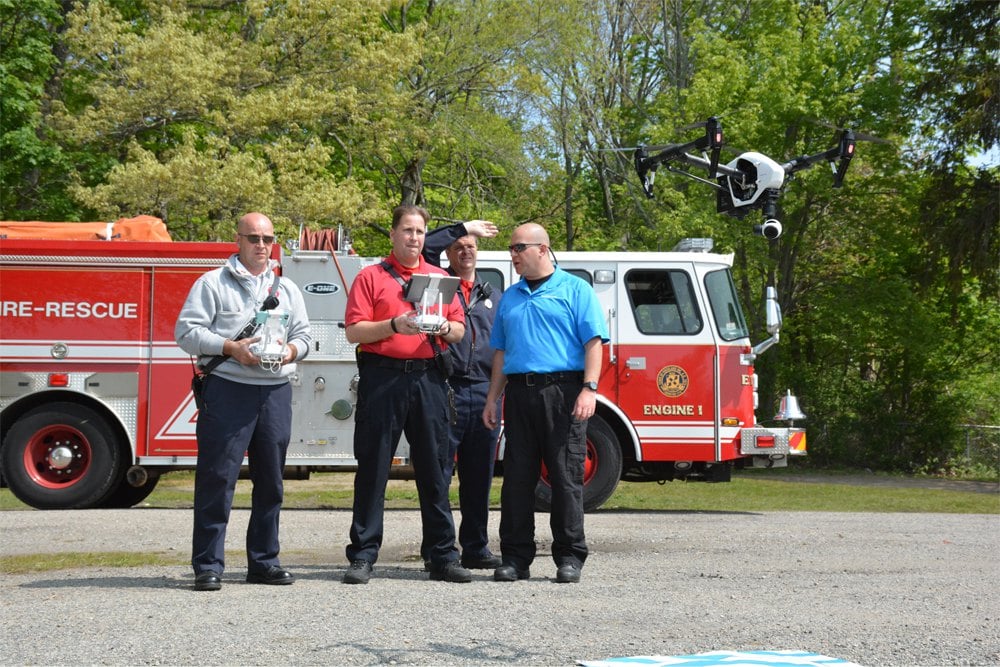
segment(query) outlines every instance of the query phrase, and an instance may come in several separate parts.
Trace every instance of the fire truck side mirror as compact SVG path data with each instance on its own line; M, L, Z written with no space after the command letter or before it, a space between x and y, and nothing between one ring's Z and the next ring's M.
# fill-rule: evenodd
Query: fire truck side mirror
M766 286L765 307L766 326L767 332L771 335L775 335L780 331L782 322L780 306L777 301L777 294L774 286Z

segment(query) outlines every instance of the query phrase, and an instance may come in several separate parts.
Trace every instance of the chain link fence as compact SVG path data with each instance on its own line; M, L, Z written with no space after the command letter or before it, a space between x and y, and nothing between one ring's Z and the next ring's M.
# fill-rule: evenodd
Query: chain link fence
M965 454L966 462L971 466L982 466L993 471L996 475L1000 476L1000 426L988 425L962 424L965 434Z

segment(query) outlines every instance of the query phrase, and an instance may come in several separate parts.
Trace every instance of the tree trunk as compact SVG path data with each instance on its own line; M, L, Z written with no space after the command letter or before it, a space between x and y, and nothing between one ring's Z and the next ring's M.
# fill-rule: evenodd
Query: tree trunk
M423 205L424 201L424 196L422 178L422 170L426 162L426 157L418 157L412 159L407 165L405 170L400 180L401 194L401 205Z

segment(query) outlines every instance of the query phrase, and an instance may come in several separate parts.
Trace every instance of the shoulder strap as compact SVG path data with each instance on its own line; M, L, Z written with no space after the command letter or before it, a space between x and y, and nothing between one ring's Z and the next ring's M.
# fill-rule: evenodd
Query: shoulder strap
M267 298L264 301L261 307L261 310L266 311L276 308L279 303L278 295L278 291L280 280L280 275L275 271L273 282Z
M212 372L224 361L229 358L229 355L220 355L214 357L202 367L199 372L203 375L208 375Z
M406 283L398 273L385 259L380 262L381 267L388 273L405 289Z

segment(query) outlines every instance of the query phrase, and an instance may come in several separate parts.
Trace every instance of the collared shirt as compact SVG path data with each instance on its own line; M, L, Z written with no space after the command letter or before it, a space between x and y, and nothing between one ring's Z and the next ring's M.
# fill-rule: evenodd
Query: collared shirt
M477 272L474 282L461 280L462 307L466 314L466 332L461 340L449 346L452 352L454 361L454 377L475 382L489 382L491 373L494 350L489 343L490 334L501 295L498 289L487 298L481 298L483 288L488 286ZM423 255L424 259L436 266L440 266L440 256L454 241L467 235L463 222L429 231L426 236ZM456 275L449 266L448 273Z
M345 327L363 321L383 321L413 311L414 305L404 300L402 288L395 278L379 264L365 267L360 271L350 289L345 315ZM395 334L381 340L360 345L363 351L401 359L425 359L433 357L433 350L425 335L403 335ZM412 268L403 267L391 253L386 260L405 282L414 274L447 275L442 269L433 266L421 258L419 266ZM445 305L443 314L449 321L461 324L464 320L464 314L456 296L451 303ZM447 347L444 343L439 341L439 347Z
M582 371L584 367L584 344L598 336L604 343L609 340L608 330L600 305L593 288L581 279L557 267L551 278L532 291L523 278L505 291L493 327L490 342L493 347L504 351L504 374L525 373L549 373L567 371Z

